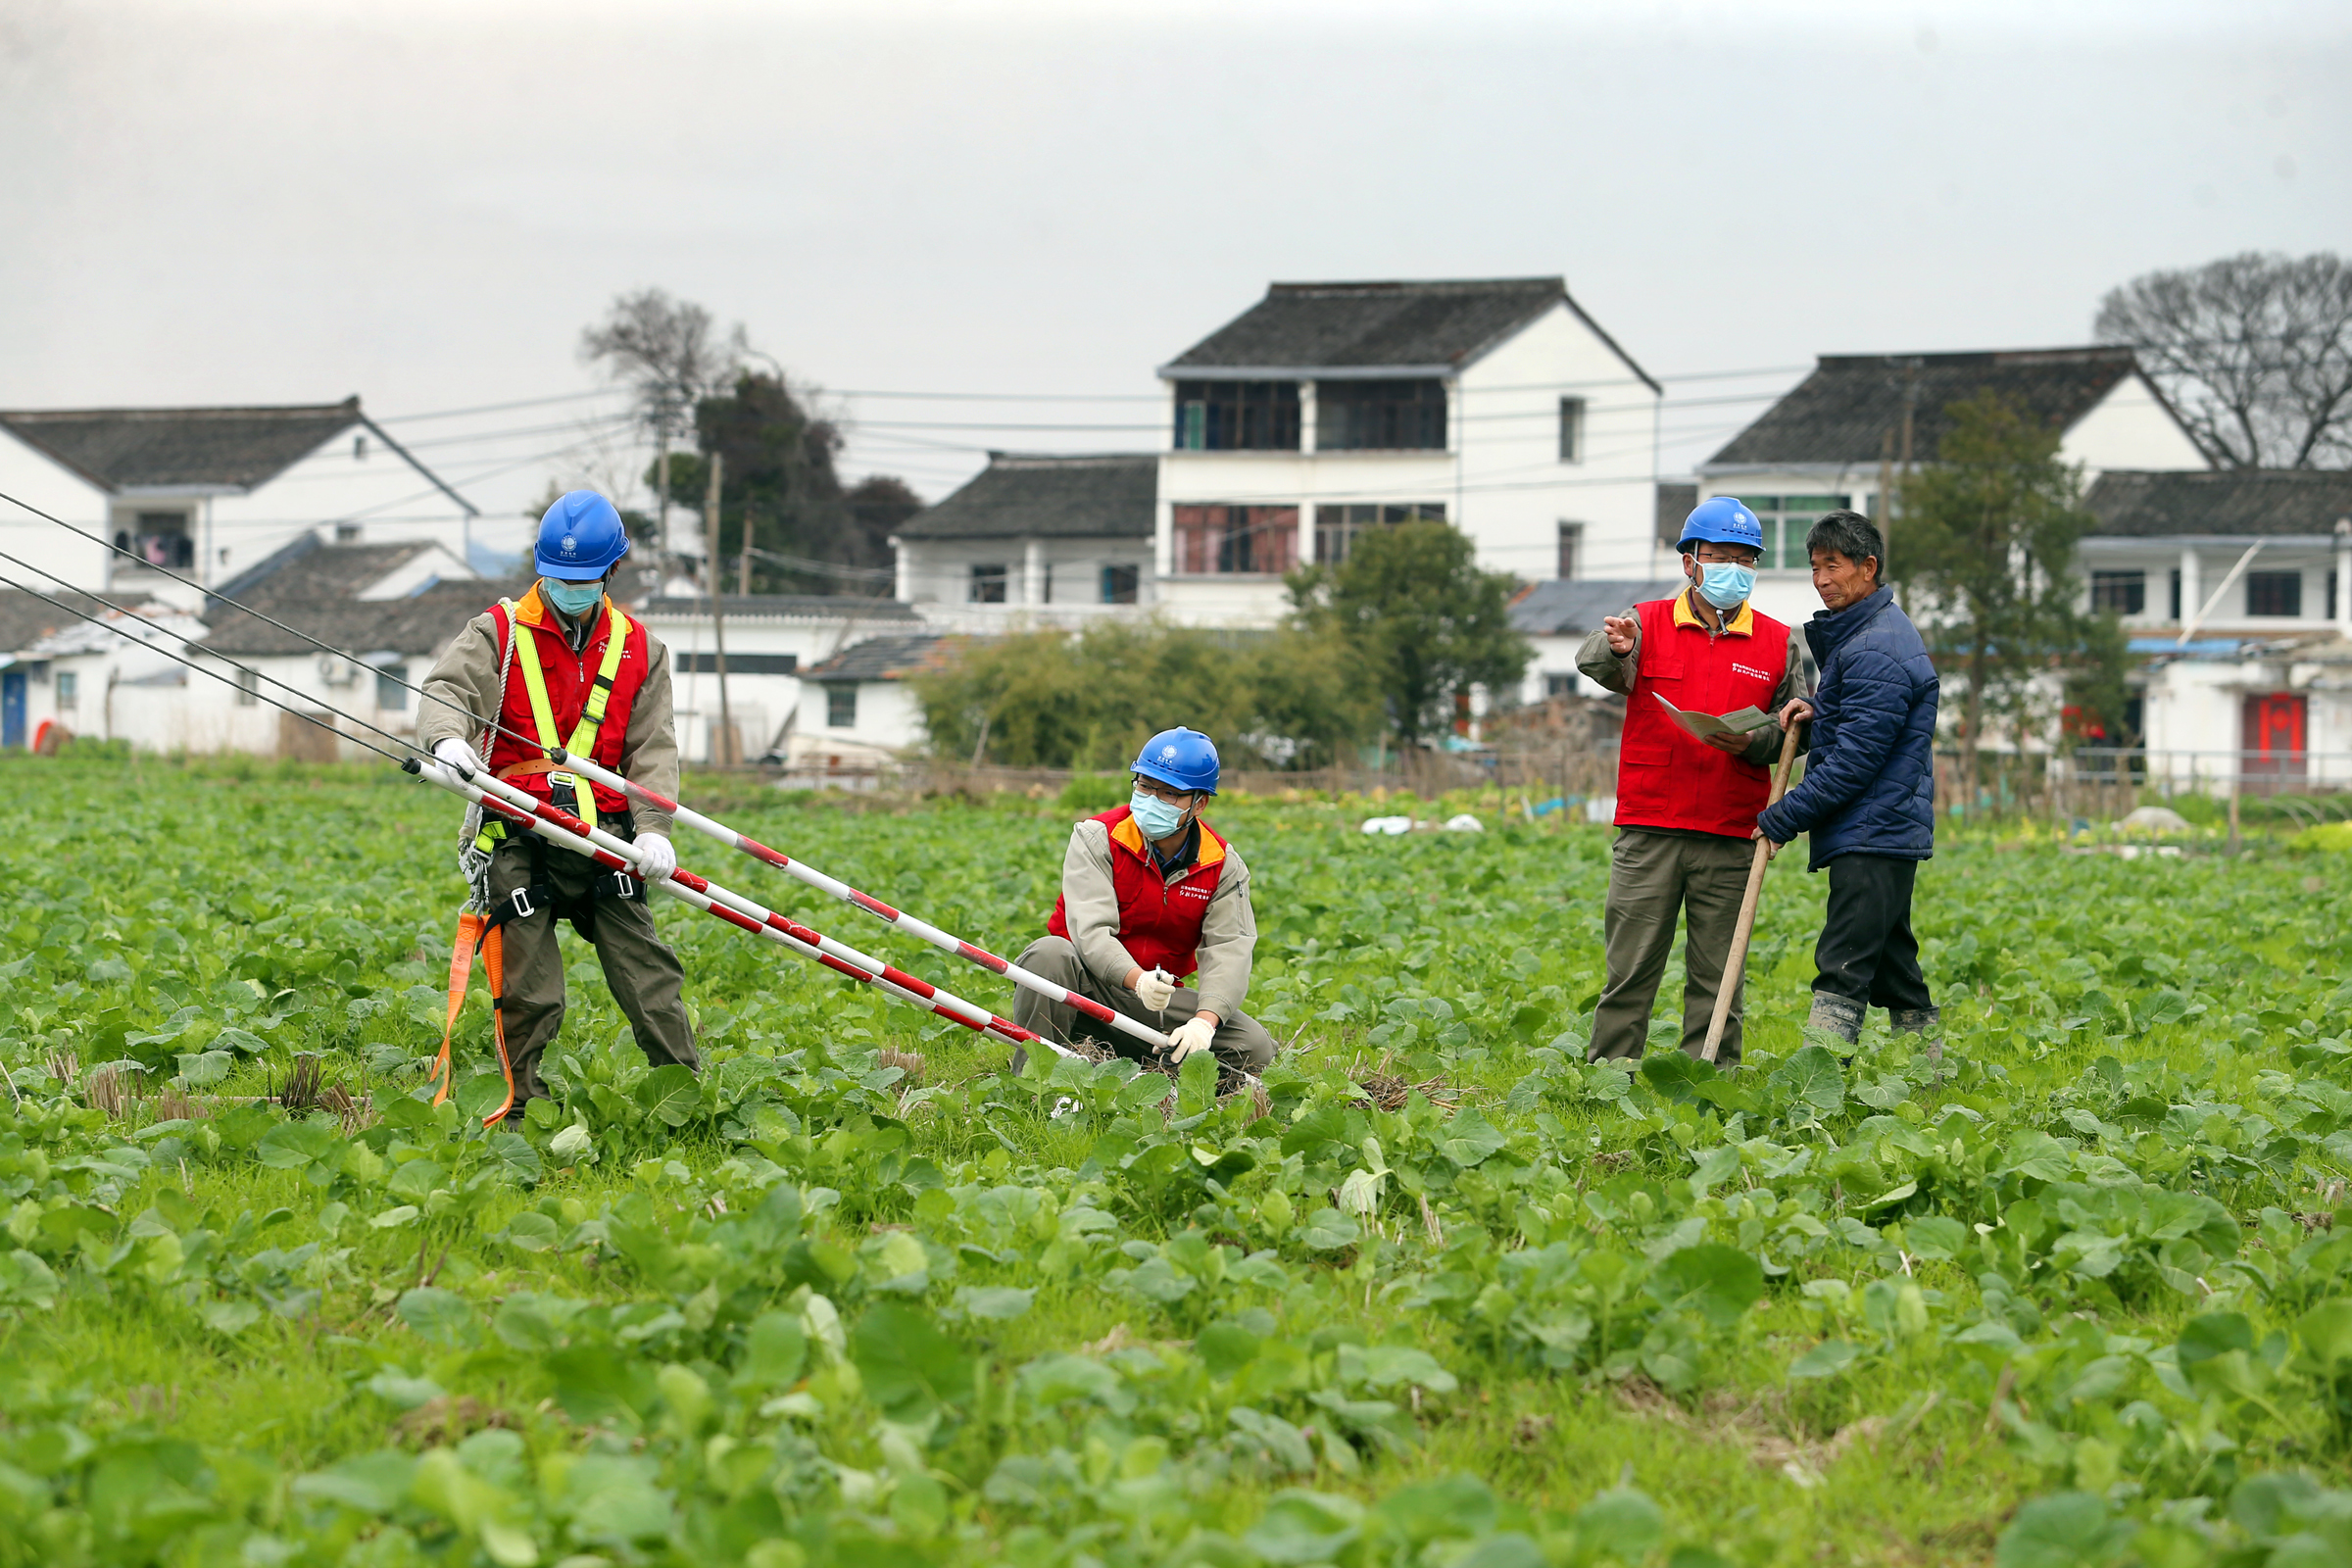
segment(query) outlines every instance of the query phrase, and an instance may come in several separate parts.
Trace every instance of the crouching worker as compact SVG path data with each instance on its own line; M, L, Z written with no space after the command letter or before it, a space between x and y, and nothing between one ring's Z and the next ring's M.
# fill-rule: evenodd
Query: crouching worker
M674 800L679 770L666 647L609 599L605 589L630 547L621 518L609 501L593 491L573 491L555 502L542 518L533 562L540 578L519 602L503 600L466 625L427 675L418 740L445 765L493 774L639 847L647 876L664 878L676 867L669 815L554 767L544 750L561 746ZM538 1069L565 1015L564 979L555 921L565 918L594 947L609 987L650 1062L701 1067L682 999L683 967L656 931L642 881L603 870L584 858L491 816L465 858L504 947L503 1014L513 1090L509 1118L520 1118L528 1100L546 1094ZM495 731L466 715L497 715Z
M1800 693L1801 670L1789 628L1747 604L1763 541L1758 518L1735 498L1717 496L1689 514L1679 545L1688 586L1673 598L1643 603L1604 622L1580 648L1579 670L1628 699L1621 743L1615 839L1604 917L1606 979L1593 1020L1590 1058L1639 1058L1644 1051L1651 1009L1676 933L1678 915L1687 912L1682 1049L1696 1057L1703 1050L1754 856L1753 834L1783 737L1780 727L1695 739L1658 699L1684 710L1717 715L1749 707L1771 712ZM1736 1065L1741 1052L1741 1005L1737 988L1718 1048L1718 1061Z
M1213 742L1200 732L1178 727L1152 737L1134 761L1131 803L1075 824L1066 854L1059 896L1043 936L1019 956L1021 966L1171 1036L1173 1063L1209 1049L1223 1067L1256 1073L1271 1061L1277 1048L1264 1026L1243 1013L1256 936L1247 866L1200 813L1218 786L1219 760ZM1013 1020L1026 1029L1074 1046L1079 1033L1133 1058L1147 1054L1145 1043L1024 988L1016 993ZM1175 982L1198 973L1192 987Z
M1825 607L1803 628L1821 671L1813 703L1795 702L1783 710L1785 723L1811 717L1808 767L1803 781L1761 816L1757 833L1777 847L1809 833L1809 870L1830 869L1827 910L1816 952L1817 975L1808 1022L1855 1043L1870 1005L1887 1008L1894 1031L1929 1035L1931 1054L1939 1054L1938 1014L1921 968L1910 914L1918 863L1934 855L1934 748L1939 694L1938 678L1919 633L1881 579L1885 546L1877 526L1857 513L1837 510L1819 518L1806 538L1814 585Z

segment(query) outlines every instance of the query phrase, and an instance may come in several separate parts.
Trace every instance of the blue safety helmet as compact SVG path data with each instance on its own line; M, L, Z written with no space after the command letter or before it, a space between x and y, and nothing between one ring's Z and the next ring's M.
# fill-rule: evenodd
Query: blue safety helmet
M1144 745L1129 771L1182 790L1215 795L1221 771L1217 750L1209 737L1200 731L1179 727L1157 733Z
M598 580L631 549L624 523L610 500L592 490L576 490L560 497L545 513L539 527L534 555L535 571L541 576L562 581L589 582Z
M1764 547L1763 533L1759 520L1750 509L1734 496L1716 496L1702 503L1690 514L1683 527L1677 550L1688 552L1694 543L1703 541L1740 546L1761 552Z

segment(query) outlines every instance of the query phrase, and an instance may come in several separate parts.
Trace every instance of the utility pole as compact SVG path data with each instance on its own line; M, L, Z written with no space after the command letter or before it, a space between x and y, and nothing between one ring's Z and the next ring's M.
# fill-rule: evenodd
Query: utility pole
M1918 392L1917 379L1920 362L1915 356L1904 363L1903 410L1900 444L1900 470L1903 481L1907 481L1912 469L1913 457L1914 417ZM1881 562L1882 574L1886 574L1889 563ZM1889 506L1889 523L1892 510Z
M705 511L707 581L713 623L715 659L714 662L719 698L721 738L710 747L712 763L729 766L741 760L729 704L720 589L719 520L724 453L715 450L710 454L710 468Z
M657 598L666 596L670 543L666 519L669 501L670 475L667 404L658 405L657 421L658 454L656 467L657 512L656 554L654 594Z
M747 597L752 594L752 564L754 516L751 502L747 499L743 511L739 560L738 592Z

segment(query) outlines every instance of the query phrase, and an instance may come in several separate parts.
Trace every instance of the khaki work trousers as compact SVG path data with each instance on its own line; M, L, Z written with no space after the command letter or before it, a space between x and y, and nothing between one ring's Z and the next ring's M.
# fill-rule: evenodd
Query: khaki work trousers
M527 1100L547 1095L538 1069L546 1049L557 1039L565 1013L564 977L553 905L562 905L581 936L594 947L611 992L631 1025L635 1041L653 1066L675 1063L700 1071L701 1063L682 998L683 969L675 955L661 939L645 903L609 897L589 901L588 889L607 874L588 859L525 834L508 837L496 851L489 873L493 897L503 903L516 889L553 891L553 900L534 893L535 912L504 923L504 1008L515 1098L513 1115L520 1116ZM625 839L633 836L624 819L608 815L600 825Z
M1753 858L1754 841L1712 835L1684 835L1624 828L1615 841L1604 916L1606 982L1594 1017L1589 1059L1638 1058L1643 1054L1652 1007L1676 933L1678 913L1687 910L1682 1049L1693 1058L1701 1054ZM1717 1055L1720 1064L1735 1064L1740 1056L1742 998L1736 989Z
M1165 1033L1192 1018L1200 1006L1198 991L1178 986L1164 1014L1146 1009L1137 994L1120 985L1104 983L1088 969L1072 941L1050 934L1031 944L1018 958L1018 965ZM1015 991L1013 1022L1032 1032L1071 1046L1081 1034L1134 1059L1148 1059L1152 1051L1147 1043L1023 987ZM1221 1021L1212 1038L1211 1049L1224 1066L1254 1073L1262 1071L1276 1055L1276 1042L1261 1024L1243 1013ZM1016 1054L1016 1070L1025 1054Z

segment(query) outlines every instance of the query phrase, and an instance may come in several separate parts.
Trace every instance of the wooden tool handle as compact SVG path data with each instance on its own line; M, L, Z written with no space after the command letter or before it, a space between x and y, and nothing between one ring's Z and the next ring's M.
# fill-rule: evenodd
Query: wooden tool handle
M1719 983L1707 1036L1702 1047L1701 1059L1713 1064L1717 1057L1733 999L1741 980L1764 877L1773 851L1769 840L1757 839L1740 909ZM1768 804L1777 804L1787 791L1797 752L1797 732L1794 724L1788 725Z

